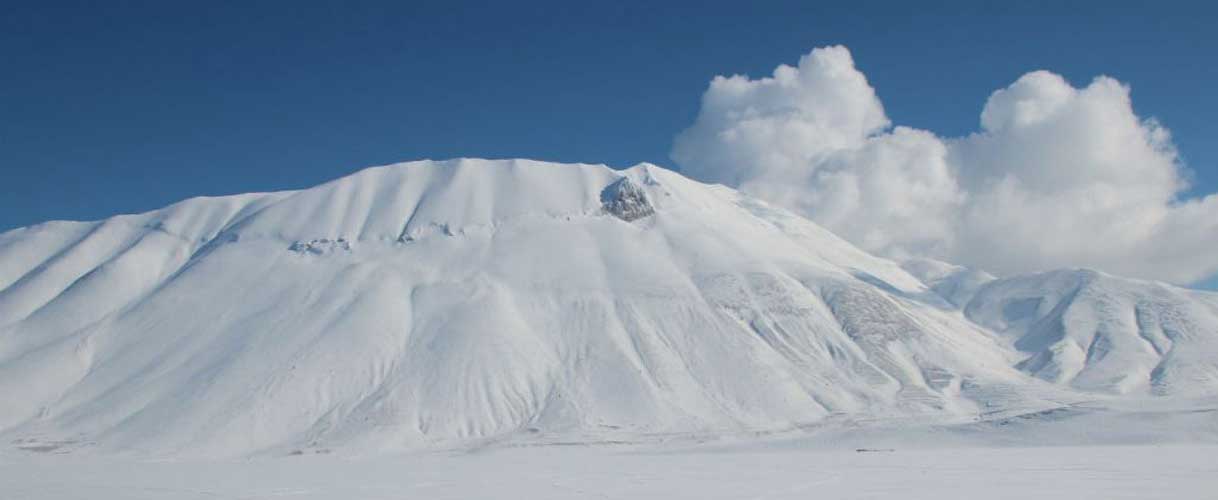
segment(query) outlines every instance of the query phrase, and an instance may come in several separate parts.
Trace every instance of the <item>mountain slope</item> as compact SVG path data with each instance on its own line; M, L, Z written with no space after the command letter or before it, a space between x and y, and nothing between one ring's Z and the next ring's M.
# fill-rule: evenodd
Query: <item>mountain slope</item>
M1018 367L1040 378L1086 390L1125 393L1144 391L1160 394L1212 393L1218 382L1218 294L1178 288L1164 284L1121 278L1086 270L1064 270L991 281L979 289L964 309L969 318L1009 337L1017 349L1030 355Z
M806 220L720 186L706 186L649 164L618 171L596 165L561 165L519 160L452 160L376 167L303 191L188 200L161 210L88 223L50 223L0 234L0 401L0 434L12 442L162 453L242 454L262 451L343 448L365 450L460 445L491 438L558 440L636 439L646 435L791 429L822 421L918 417L964 422L999 410L1034 411L1092 397L1090 386L1032 369L1024 343L1011 341L1023 324L995 323L992 309L1010 301L992 285L983 286L963 312L893 262L868 255ZM1205 323L1191 334L1212 346L1213 329Z

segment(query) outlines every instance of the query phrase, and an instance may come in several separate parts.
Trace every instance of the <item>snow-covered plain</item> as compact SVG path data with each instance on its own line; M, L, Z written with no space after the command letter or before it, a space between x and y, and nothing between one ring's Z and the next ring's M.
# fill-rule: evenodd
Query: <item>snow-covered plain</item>
M642 450L596 447L547 447L467 453L435 453L370 459L317 456L247 461L159 462L39 457L0 461L0 495L13 500L117 500L294 499L304 500L497 499L502 498L553 499L810 499L965 499L1213 499L1218 488L1218 446L1185 446L925 449L865 452L850 450Z
M911 484L942 496L947 480L968 492L1042 478L1062 485L1055 495L1116 486L1104 499L1145 492L1143 479L1171 474L1180 493L1214 480L1205 457L1218 438L1218 295L1076 269L1001 278L935 261L894 262L867 254L807 220L722 186L705 185L646 163L620 172L603 166L463 159L376 167L303 191L191 199L156 211L93 222L53 222L0 234L0 488L20 498L74 498L93 490L119 498L264 497L297 493L307 498L489 497L507 490L560 498L604 493L611 497L698 496L781 498L807 495L809 487L836 497L862 497ZM1043 485L1028 482L1021 491L1037 495ZM1003 479L1000 470L1016 470L1020 479Z

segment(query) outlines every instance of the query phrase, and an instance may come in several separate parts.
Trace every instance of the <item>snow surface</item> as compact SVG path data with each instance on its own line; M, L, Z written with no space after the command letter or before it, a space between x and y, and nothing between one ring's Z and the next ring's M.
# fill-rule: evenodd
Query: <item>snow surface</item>
M0 463L0 490L8 498L27 500L119 500L296 499L300 500L479 499L519 498L536 499L762 499L771 500L811 498L933 500L965 498L1006 499L1212 499L1218 483L1217 446L1185 446L928 449L865 452L752 449L727 451L686 451L569 447L528 448L476 453L418 455L356 459L328 456L309 456L269 460L202 462L138 462L108 459L83 460L73 457L43 457Z
M460 160L377 166L305 191L190 199L157 211L94 222L53 222L0 234L0 440L21 457L49 454L187 457L370 455L408 450L620 442L640 445L723 436L833 439L863 429L902 444L925 428L963 442L1030 441L1040 444L1213 442L1218 380L1218 295L1078 270L999 279L950 265L897 263L869 255L807 220L722 186L701 184L650 164L619 171L598 165L557 165L528 160ZM24 471L44 461L11 460L8 471Z

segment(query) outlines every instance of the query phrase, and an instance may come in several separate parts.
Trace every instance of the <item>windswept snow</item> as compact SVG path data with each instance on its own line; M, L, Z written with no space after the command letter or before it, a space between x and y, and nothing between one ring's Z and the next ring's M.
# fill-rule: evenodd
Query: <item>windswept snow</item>
M1004 279L933 263L899 265L863 252L807 220L724 187L705 185L646 163L620 172L604 166L462 159L375 167L304 191L193 199L157 211L84 223L54 222L0 234L0 410L0 439L16 448L35 451L194 455L357 453L443 447L602 442L649 442L705 436L759 436L907 422L962 427L1061 410L1188 397L1204 401L1218 392L1218 299L1212 294L1076 271Z

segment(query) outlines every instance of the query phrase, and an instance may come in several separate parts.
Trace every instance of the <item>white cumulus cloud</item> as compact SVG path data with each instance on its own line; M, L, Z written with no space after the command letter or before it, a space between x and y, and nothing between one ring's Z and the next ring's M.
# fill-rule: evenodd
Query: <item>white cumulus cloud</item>
M891 125L880 101L844 46L816 49L800 59L797 68L781 64L770 77L755 79L739 75L714 78L703 96L701 110L694 124L676 137L671 156L686 174L705 181L723 183L801 212L866 249L895 257L921 256L943 259L1007 275L1063 267L1089 267L1125 275L1188 283L1218 272L1218 196L1187 200L1178 199L1188 185L1168 131L1153 120L1140 119L1133 111L1128 86L1102 75L1080 89L1055 74L1038 70L993 93L981 111L979 131L963 138L941 138L927 131Z

